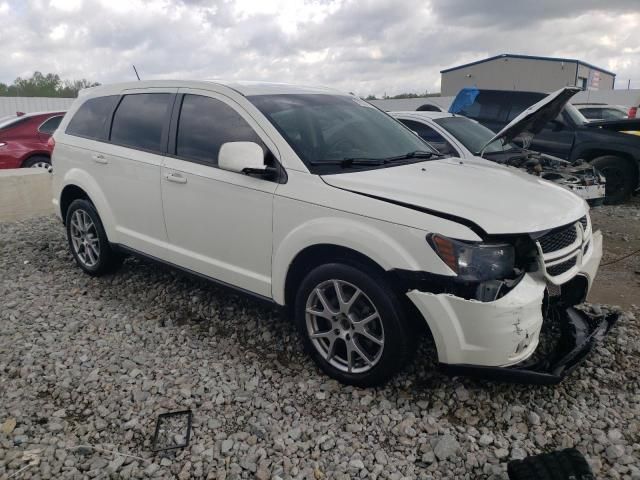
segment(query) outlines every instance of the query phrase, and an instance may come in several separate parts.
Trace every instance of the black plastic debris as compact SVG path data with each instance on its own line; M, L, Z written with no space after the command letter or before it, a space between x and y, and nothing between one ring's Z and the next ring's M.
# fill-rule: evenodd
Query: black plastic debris
M185 410L183 411L169 412L160 414L157 419L156 426L152 442L152 451L155 452L184 448L189 445L192 422L192 410Z

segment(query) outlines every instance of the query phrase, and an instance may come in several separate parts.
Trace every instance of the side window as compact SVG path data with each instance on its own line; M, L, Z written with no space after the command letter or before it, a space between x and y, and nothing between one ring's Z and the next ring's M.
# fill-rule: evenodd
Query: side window
M46 134L52 134L58 127L63 117L61 115L52 117L47 120L39 127L38 132Z
M183 98L178 125L176 143L176 156L215 166L218 162L218 153L222 144L227 142L242 141L249 141L257 143L265 149L263 143L250 125L231 107L219 100L209 97L187 94Z
M124 146L160 153L162 152L163 129L165 125L170 111L172 94L166 93L143 93L125 95L119 105L114 115L111 131L110 139L112 143Z
M466 107L461 111L459 113L470 118L488 120L495 120L502 121L505 113L504 102L504 95L499 92L487 91L481 91L476 98L473 104Z
M107 135L106 128L107 122L119 98L118 94L117 95L91 98L81 105L69 123L66 129L66 134L77 136L98 140L106 140Z
M510 100L509 112L507 116L507 121L511 121L517 116L529 107L544 98L543 94L539 95L526 93L519 93L515 92L510 95L511 102Z
M416 133L423 139L433 146L440 153L450 155L457 155L457 152L453 146L439 133L431 127L416 121L402 119L401 122Z
M585 108L580 110L580 113L586 118L592 120L596 119L600 119L602 118L601 111L600 109L592 108Z

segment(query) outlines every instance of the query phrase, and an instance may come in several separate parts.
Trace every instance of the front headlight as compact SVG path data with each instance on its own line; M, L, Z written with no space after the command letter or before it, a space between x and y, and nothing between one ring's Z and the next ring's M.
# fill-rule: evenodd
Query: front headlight
M460 280L481 282L489 280L508 278L512 276L515 265L515 251L512 245L504 244L469 243L451 239L445 236L437 234L427 234L427 240L438 255L458 276Z

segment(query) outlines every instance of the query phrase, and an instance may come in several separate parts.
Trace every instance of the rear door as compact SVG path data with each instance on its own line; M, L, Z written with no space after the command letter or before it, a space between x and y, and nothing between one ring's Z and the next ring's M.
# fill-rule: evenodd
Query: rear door
M109 130L108 143L102 143L99 151L87 152L94 171L94 178L100 183L113 215L118 241L135 250L157 257L165 256L167 239L163 215L160 180L161 166L166 147L171 110L177 89L159 88L152 89L124 91L114 111Z
M224 142L249 141L261 144L267 158L276 158L278 154L275 146L253 118L236 103L224 95L195 89L181 89L173 114L169 153L162 169L162 196L165 220L170 246L169 258L172 262L207 276L266 297L271 297L271 271L273 196L278 184L274 181L218 169L218 151Z

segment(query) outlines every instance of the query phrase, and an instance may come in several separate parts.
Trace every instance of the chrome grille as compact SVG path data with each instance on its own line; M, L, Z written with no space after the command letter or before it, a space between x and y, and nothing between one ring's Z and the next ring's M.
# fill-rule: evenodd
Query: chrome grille
M573 224L562 229L550 232L540 238L539 241L543 253L549 253L563 249L573 244L577 239L577 235L576 226Z
M587 217L586 215L581 218L580 218L579 222L580 222L582 226L584 231L586 232L588 223Z
M547 273L552 276L558 276L566 272L575 266L578 258L574 256L568 260L551 266L546 266Z

